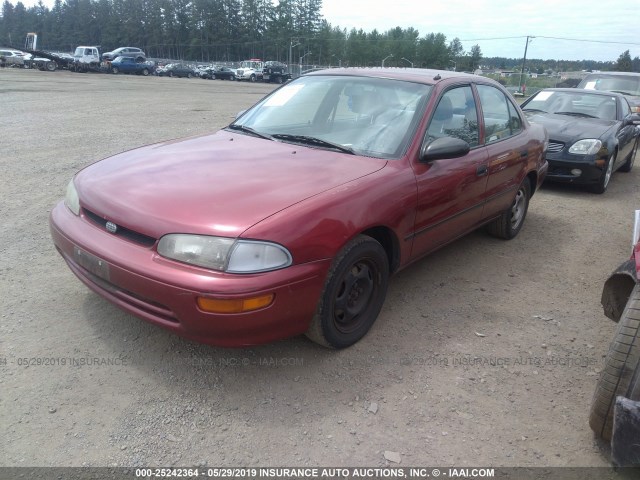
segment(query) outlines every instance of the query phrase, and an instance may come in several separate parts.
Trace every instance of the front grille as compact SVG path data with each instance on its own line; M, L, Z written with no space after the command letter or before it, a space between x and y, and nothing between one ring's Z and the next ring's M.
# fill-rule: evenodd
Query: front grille
M560 142L553 141L549 141L549 143L547 151L549 153L556 153L562 151L564 148L564 143Z
M126 228L118 224L116 233L113 235L119 236L128 240L146 247L150 247L154 245L157 239ZM93 223L101 227L106 231L108 231L106 225L108 221L95 213L85 208L83 210L87 218Z

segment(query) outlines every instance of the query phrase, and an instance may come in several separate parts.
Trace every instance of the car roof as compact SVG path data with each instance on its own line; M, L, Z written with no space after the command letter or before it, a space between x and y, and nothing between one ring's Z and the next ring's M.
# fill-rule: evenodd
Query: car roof
M640 73L634 72L628 72L608 71L604 71L602 72L592 72L588 74L586 78L594 76L623 76L640 77Z
M444 70L412 68L384 68L374 67L372 68L342 68L318 70L304 75L307 76L338 75L343 76L354 76L392 79L423 83L433 85L441 81L453 78L457 78L499 85L498 83L488 78L473 74Z
M613 97L625 98L625 95L618 93L608 91L604 90L594 90L578 88L547 88L535 93L545 92L546 91L574 93L582 95L595 95Z

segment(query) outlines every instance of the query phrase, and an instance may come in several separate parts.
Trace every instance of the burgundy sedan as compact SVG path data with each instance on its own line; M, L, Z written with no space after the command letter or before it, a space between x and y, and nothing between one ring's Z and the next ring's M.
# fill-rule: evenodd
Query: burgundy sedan
M50 222L54 244L74 273L91 289L128 312L193 340L223 346L239 346L263 343L304 333L319 344L335 348L347 347L363 337L375 321L383 305L390 275L438 248L484 225L491 234L510 240L522 229L530 198L546 177L546 132L542 126L530 124L502 85L483 77L452 72L417 69L342 69L312 73L280 87L218 133L157 144L120 154L84 168L69 183L65 199L52 210Z

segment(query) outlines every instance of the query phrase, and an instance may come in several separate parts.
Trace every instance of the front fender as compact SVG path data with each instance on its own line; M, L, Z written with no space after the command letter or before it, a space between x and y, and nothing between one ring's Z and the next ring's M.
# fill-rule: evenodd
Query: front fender
M633 259L629 259L618 267L607 280L604 285L601 300L605 315L616 322L618 322L623 312L630 295L638 280L636 274L636 264Z

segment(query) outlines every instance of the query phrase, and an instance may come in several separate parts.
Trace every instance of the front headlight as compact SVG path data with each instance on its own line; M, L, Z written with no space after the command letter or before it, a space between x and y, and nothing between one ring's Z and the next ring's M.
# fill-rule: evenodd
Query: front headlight
M67 186L65 198L65 204L75 215L79 215L80 209L79 198L74 184L74 180L72 179Z
M602 141L595 139L583 139L574 143L569 149L569 153L581 155L592 155L596 153L600 150L602 146Z
M235 240L230 238L187 234L170 234L162 237L158 245L158 253L162 256L182 262L229 273L253 273L269 271L289 266L293 262L290 253L282 246L268 242L244 240Z

